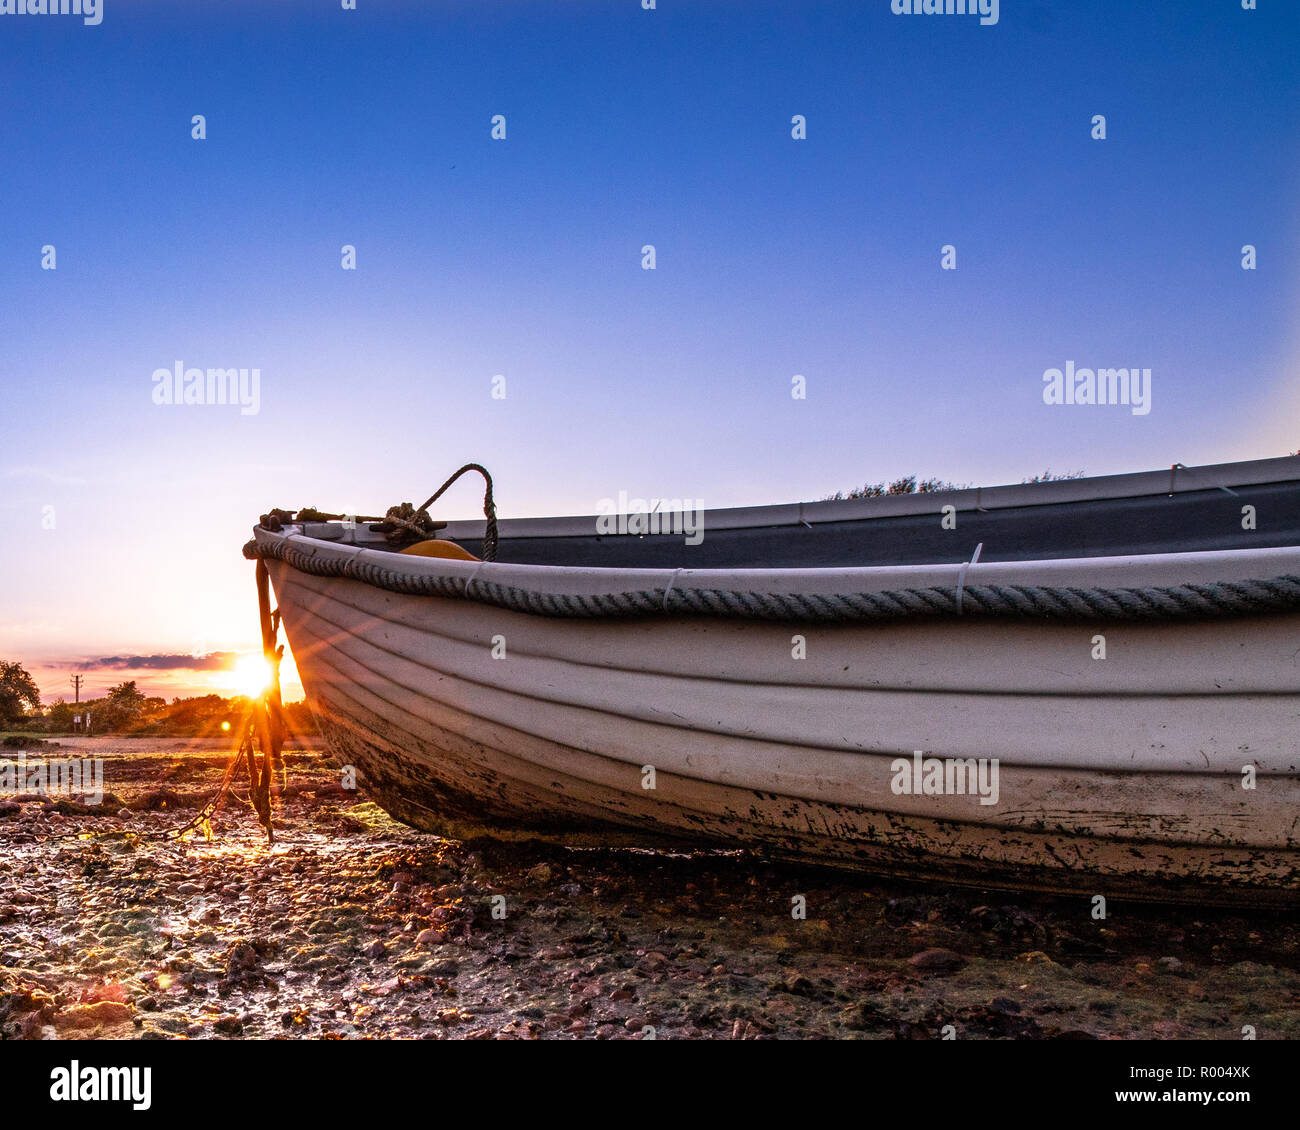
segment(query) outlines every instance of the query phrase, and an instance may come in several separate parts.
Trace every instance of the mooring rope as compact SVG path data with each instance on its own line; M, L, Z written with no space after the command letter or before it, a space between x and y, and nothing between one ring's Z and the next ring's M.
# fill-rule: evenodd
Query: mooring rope
M141 833L141 839L180 839L189 832L208 824L220 809L229 793L240 765L247 759L251 770L253 763L252 728L250 724L246 729L238 749L227 765L223 778L217 790L194 817L181 827L157 832Z
M269 576L264 561L257 562L256 580L263 651L270 677L267 686L243 721L240 745L228 764L219 787L213 795L188 822L179 828L144 834L145 839L183 838L188 832L207 826L229 795L241 764L246 764L249 777L249 802L272 845L275 841L271 794L271 785L277 768L283 772L282 754L285 732L279 677L280 664L283 658L283 645L278 645L279 609L271 610ZM258 744L262 752L260 767L257 756Z

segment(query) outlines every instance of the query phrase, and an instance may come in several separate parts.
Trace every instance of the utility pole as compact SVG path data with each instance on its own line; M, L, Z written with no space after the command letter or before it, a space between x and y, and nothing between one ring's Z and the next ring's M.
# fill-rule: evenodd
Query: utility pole
M78 674L71 676L71 681L74 688L74 705L79 703L79 694L84 677Z

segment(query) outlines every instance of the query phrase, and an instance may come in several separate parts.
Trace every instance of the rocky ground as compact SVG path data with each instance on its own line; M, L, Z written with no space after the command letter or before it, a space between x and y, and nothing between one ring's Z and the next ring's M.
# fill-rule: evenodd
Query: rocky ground
M625 851L571 851L552 845L448 842L395 823L362 795L344 790L317 751L292 749L272 848L243 800L235 799L216 817L214 839L160 840L148 835L182 824L215 790L229 755L220 743L79 739L46 753L104 757L107 795L100 806L33 796L0 796L0 1038L731 1038L1202 1038L1237 1040L1248 1025L1262 1038L1300 1038L1300 929L1290 916L1112 905L1105 921L1093 920L1087 901L942 889L765 863L737 852L671 855Z

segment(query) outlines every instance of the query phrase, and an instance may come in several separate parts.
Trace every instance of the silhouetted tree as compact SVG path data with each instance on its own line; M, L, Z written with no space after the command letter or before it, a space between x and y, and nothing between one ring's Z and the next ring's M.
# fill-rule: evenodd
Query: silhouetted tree
M9 724L23 717L28 710L37 710L41 707L39 690L32 677L20 663L0 660L0 724Z

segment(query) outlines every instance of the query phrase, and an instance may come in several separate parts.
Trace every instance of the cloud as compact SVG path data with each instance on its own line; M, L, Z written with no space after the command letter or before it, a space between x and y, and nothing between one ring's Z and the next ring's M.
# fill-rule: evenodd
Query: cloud
M167 654L138 656L118 656L100 657L71 663L77 670L192 670L196 671L221 670L228 669L241 653L229 651L225 652L212 652L199 656L188 654Z

